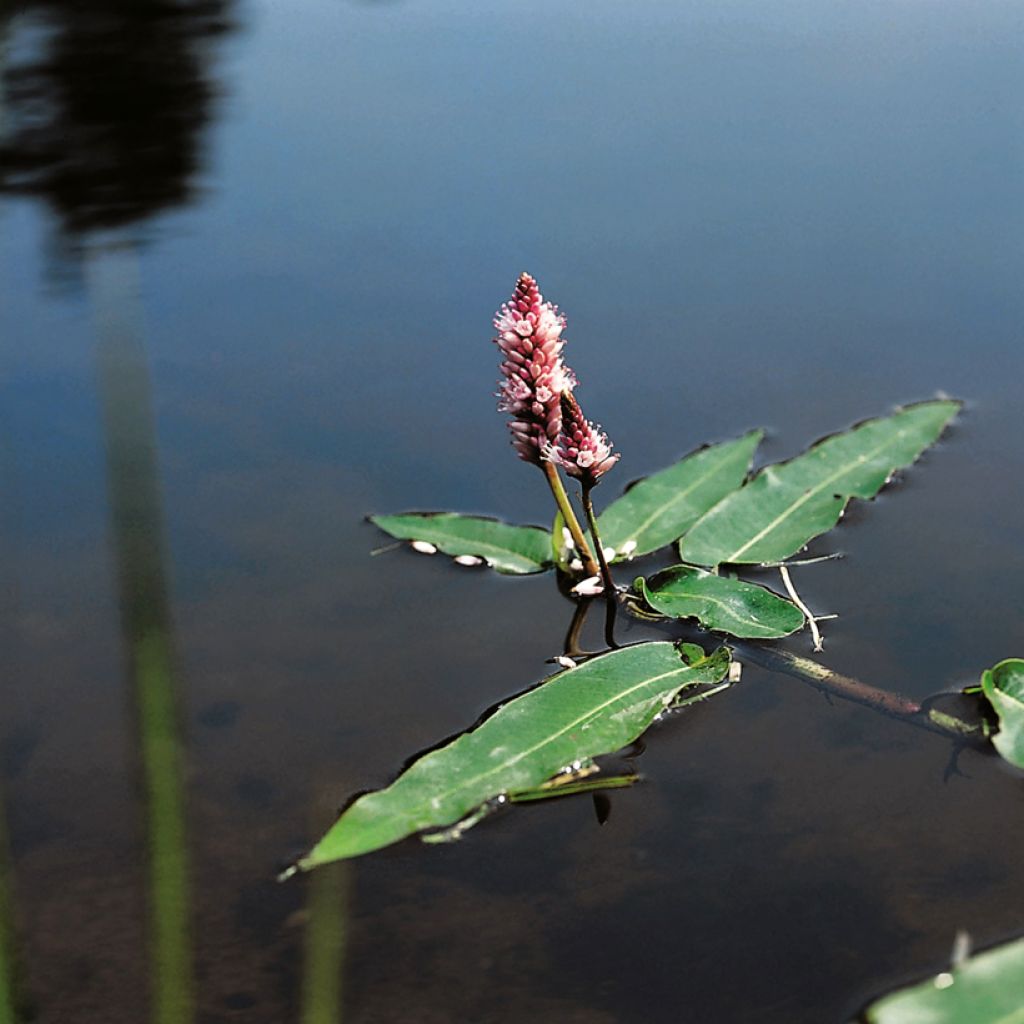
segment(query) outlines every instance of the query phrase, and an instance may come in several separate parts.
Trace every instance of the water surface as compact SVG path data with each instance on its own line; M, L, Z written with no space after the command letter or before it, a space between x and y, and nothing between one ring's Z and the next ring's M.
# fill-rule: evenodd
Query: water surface
M474 1021L843 1023L878 990L944 964L958 927L983 945L1022 931L1020 782L995 759L968 752L948 779L949 744L748 666L741 687L654 730L639 763L646 785L614 795L603 827L587 798L518 810L490 821L450 848L406 843L311 882L274 883L275 870L311 843L350 792L387 783L407 756L468 725L487 707L546 674L572 612L549 578L501 579L400 551L369 557L382 538L362 519L369 512L450 507L543 524L551 517L540 474L514 460L491 394L497 372L488 319L524 268L563 309L581 397L623 454L602 498L704 442L769 427L762 459L788 458L818 436L941 390L967 399L966 412L938 448L814 549L848 554L797 575L805 599L842 617L827 626L827 664L919 698L1024 650L1019 592L1024 455L1020 426L1022 222L1021 9L1016 3L642 3L473 5L460 2L135 3L28 3L5 15L4 195L0 223L3 708L0 735L14 941L27 1020L136 1022L150 1015L155 971L146 920L153 893L139 716L147 665L176 695L196 1022Z

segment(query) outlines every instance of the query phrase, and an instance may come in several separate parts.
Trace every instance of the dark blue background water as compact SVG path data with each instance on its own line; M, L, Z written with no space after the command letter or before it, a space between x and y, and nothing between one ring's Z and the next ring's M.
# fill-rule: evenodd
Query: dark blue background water
M491 393L497 369L489 318L525 268L569 317L567 356L582 380L580 397L623 452L602 498L702 443L768 426L762 459L786 458L820 435L941 390L968 400L959 423L923 462L816 548L850 556L798 573L805 599L843 617L827 625L827 664L917 697L970 680L999 658L1024 654L1021 427L1024 15L1019 3L591 3L317 2L220 6L225 31L212 33L189 7L165 64L121 28L69 4L26 3L6 16L6 195L0 214L0 425L3 687L0 733L19 951L39 1022L136 1021L147 1014L143 815L110 520L99 350L112 319L132 317L149 366L186 751L200 1022L300 1022L307 882L273 883L274 869L313 840L352 790L386 784L406 756L471 723L483 709L545 674L572 612L549 578L508 580L400 552L370 558L381 539L362 516L410 508L455 508L544 523L551 515L540 474L514 460ZM587 798L509 813L444 849L411 842L354 863L345 876L344 1019L353 1021L842 1022L882 988L943 965L958 926L982 945L1024 930L1020 777L972 752L945 782L949 744L748 666L741 687L654 732L641 763L648 784L613 796L611 821L599 828ZM27 84L11 74L61 47L77 56ZM53 127L49 158L25 128L30 112ZM148 89L131 53L174 87ZM112 160L91 165L109 135Z

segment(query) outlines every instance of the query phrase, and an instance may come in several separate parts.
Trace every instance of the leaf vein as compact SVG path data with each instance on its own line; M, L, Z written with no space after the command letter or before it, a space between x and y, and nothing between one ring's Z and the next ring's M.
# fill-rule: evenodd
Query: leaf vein
M784 510L748 541L722 561L730 562L741 556L765 536L777 527L812 498L843 476L851 472L908 435L906 431L898 431L895 435L886 439L874 449L857 457L852 463L847 463L833 474L803 493L799 499L787 506ZM850 495L844 495L845 500L849 500Z

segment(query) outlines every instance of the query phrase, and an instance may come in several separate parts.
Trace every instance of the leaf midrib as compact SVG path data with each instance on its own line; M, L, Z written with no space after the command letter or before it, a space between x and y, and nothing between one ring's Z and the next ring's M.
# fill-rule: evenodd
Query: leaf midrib
M795 512L814 496L842 477L857 468L906 437L909 432L903 429L869 452L864 453L838 471L805 492L774 519L746 543L721 561L730 563L742 555ZM850 495L841 495L845 500L849 500Z
M696 665L681 665L671 671L647 678L629 689L618 693L607 701L590 709L559 730L544 737L540 742L493 767L469 779L462 780L459 784L433 797L440 803L461 790L470 788L495 773L506 770L551 742L617 703L626 699L633 693L643 688L657 683L663 679L688 672L696 668ZM388 816L392 819L408 816L394 813ZM410 772L416 766L410 766Z
M622 691L603 703L592 708L559 730L550 734L532 747L523 751L504 762L444 792L438 799L442 800L461 789L470 787L498 771L508 768L580 725L589 718L594 717L616 703L622 701L638 690L657 683L663 679L689 671L697 666L682 665L668 672L644 680L628 690Z

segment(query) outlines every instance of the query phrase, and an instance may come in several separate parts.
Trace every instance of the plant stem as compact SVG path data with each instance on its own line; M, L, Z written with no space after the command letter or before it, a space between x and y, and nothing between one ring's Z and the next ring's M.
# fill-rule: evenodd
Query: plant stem
M609 647L617 647L613 636L615 615L617 610L616 603L617 592L604 551L598 530L591 498L592 485L583 484L582 489L582 502L589 529L597 552L605 594L607 610L605 628L605 640Z
M982 737L982 730L954 716L932 710L927 710L918 702L899 694L879 689L852 677L838 673L811 659L756 644L739 643L734 641L733 646L742 657L772 671L780 672L801 680L828 694L860 704L926 730L963 740Z
M595 546L600 567L600 573L607 593L611 595L615 594L615 586L599 535L591 498L592 487L584 485L582 489L582 502L588 525Z
M588 576L598 575L600 567L597 563L570 503L556 466L551 462L546 461L541 464L558 508L569 530Z

